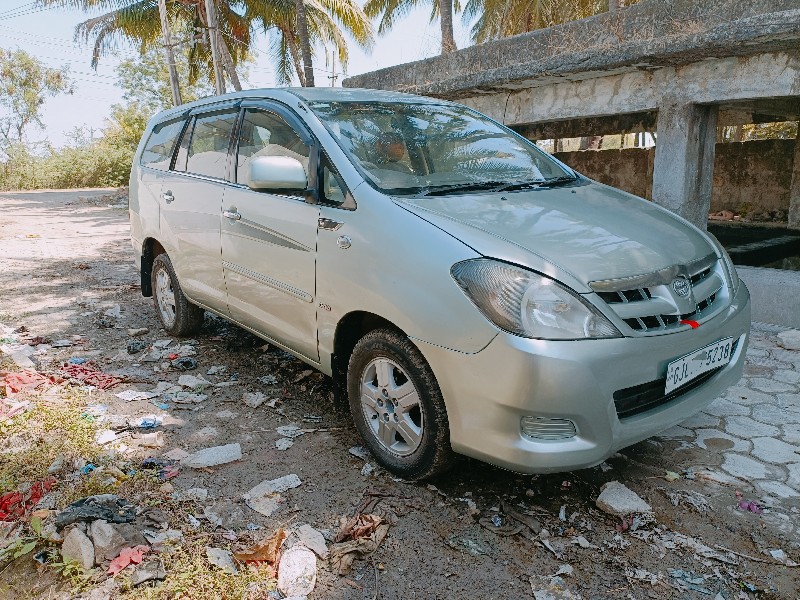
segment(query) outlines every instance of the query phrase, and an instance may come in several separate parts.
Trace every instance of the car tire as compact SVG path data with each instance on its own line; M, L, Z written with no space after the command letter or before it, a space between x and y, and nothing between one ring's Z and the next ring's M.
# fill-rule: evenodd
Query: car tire
M204 310L189 302L183 293L169 258L166 254L160 254L154 260L151 274L153 297L155 308L164 329L168 334L176 336L185 336L196 332L203 323L204 315Z
M450 447L448 418L441 392L433 372L418 349L405 335L390 329L378 329L367 334L357 342L349 360L347 379L348 398L356 428L379 464L396 475L409 480L422 480L441 474L452 466L456 456Z

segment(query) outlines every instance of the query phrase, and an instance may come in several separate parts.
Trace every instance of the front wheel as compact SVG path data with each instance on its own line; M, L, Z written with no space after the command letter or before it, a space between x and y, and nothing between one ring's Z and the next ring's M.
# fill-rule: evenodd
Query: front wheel
M441 392L431 369L419 351L407 337L391 329L381 329L368 333L355 346L348 365L348 392L350 407L357 429L378 462L388 470L406 479L415 480L430 478L443 472L451 466L455 456L449 444L449 424Z
M154 305L163 327L168 334L176 336L185 336L196 332L203 323L204 315L204 310L190 303L183 293L169 258L166 254L160 254L155 258L152 268L152 285Z

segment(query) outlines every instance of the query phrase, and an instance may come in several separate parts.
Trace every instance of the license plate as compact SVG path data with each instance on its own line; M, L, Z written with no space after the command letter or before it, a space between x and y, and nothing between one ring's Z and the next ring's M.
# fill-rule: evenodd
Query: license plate
M731 351L733 338L727 338L704 347L673 361L668 365L665 390L665 395L694 379L700 375L729 363L731 359Z

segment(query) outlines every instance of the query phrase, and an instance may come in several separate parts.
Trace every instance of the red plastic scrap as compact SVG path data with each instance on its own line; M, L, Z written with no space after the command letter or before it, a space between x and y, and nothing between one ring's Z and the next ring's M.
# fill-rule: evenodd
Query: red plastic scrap
M5 373L1 381L6 390L6 395L23 391L31 391L42 385L57 382L56 378L52 376L47 377L37 372L24 370L24 371Z
M76 379L88 385L91 385L100 389L108 389L122 382L122 380L99 370L93 361L91 361L81 365L65 363L59 370L70 378Z
M26 494L19 491L8 492L0 496L0 521L14 521L24 517L26 513L38 503L44 494L50 491L56 482L55 477L48 477L47 479L34 483Z
M139 564L143 561L144 555L151 549L147 546L143 545L138 545L132 548L128 547L123 548L120 553L110 564L107 573L113 576L120 572L131 564Z

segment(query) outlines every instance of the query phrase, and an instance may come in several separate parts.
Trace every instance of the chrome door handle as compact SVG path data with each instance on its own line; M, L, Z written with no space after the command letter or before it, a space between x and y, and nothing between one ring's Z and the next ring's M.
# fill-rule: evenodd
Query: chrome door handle
M335 231L342 227L343 223L332 219L324 218L318 218L318 228L321 229L331 231Z
M223 210L222 215L223 213L223 216L229 219L236 220L240 220L241 218L241 214L235 211Z
M163 200L167 203L171 203L176 199L171 191L168 191L162 194L162 196Z

